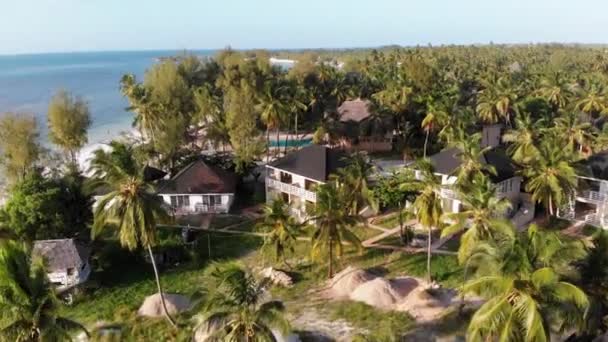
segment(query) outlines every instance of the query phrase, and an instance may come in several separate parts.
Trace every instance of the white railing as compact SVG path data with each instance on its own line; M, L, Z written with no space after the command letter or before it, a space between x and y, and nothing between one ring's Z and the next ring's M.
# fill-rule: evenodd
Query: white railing
M309 201L316 202L316 194L313 192L300 187L296 185L281 182L277 180L266 177L266 183L268 187L276 189L287 193L292 194Z
M608 196L606 193L590 190L583 190L585 191L581 191L576 195L579 197L588 200L599 202L603 202L608 200Z
M212 212L210 213L219 212L223 212L227 211L227 206L222 204L215 204L213 205L198 203L196 204L195 205L195 212Z
M584 216L584 222L588 223L589 224L597 226L601 226L601 223L597 215L598 214L588 214Z
M441 188L441 190L440 194L442 198L457 199L458 199L458 196L456 192L450 189L446 188Z

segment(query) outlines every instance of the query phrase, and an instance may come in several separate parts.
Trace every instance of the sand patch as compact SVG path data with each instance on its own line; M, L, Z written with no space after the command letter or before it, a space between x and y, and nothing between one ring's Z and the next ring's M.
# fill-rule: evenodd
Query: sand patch
M328 292L329 296L335 299L341 299L348 298L353 291L361 285L377 277L376 276L366 271L353 267L349 266L338 273L329 281Z
M157 293L146 298L138 311L138 316L153 317L164 317L164 312L160 295ZM172 315L185 311L191 308L191 304L189 298L181 295L173 294L167 294L163 293L167 310Z

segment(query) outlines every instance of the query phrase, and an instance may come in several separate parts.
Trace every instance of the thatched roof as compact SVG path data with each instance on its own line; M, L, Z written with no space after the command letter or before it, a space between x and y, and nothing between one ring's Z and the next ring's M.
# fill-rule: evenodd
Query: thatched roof
M69 268L79 269L89 261L90 249L72 239L59 239L57 240L39 240L34 242L34 246L32 252L34 256L43 258L46 267L48 271L52 272L65 270Z
M340 121L345 122L352 121L356 122L360 122L366 119L371 115L370 110L370 106L371 104L369 100L356 99L343 102L341 106L337 109L340 116Z

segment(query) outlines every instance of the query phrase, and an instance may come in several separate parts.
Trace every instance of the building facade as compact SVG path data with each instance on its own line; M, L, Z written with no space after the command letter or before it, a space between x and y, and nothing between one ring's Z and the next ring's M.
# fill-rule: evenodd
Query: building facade
M182 215L196 213L228 213L234 201L237 179L235 174L212 165L208 165L203 161L198 160L192 163L186 167L169 180L160 181L158 189L158 194L176 215Z
M341 152L321 145L310 145L286 156L266 166L266 175L265 179L266 199L269 203L278 198L282 198L290 207L291 214L302 222L307 218L308 208L316 202L315 187L326 182L329 175L345 165L343 159L346 155Z

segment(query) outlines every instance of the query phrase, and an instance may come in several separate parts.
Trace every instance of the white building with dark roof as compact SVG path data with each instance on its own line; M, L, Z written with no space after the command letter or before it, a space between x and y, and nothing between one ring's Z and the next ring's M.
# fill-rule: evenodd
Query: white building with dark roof
M285 202L290 204L291 211L294 216L301 220L305 219L307 206L316 203L316 195L314 191L315 186L325 183L329 176L345 165L344 158L347 154L338 150L319 145L310 145L290 154L267 165L265 184L267 203L280 196Z
M34 242L32 256L41 258L44 262L49 280L60 291L66 290L86 282L91 272L91 268L89 263L90 249L73 239L58 239L56 240L39 240Z
M237 181L236 175L219 167L207 164L203 161L199 160L192 163L187 166L169 180L164 180L159 183L157 194L162 197L165 203L171 207L176 214L203 213L228 213L233 203Z
M577 177L577 189L556 212L558 217L583 224L588 224L603 228L608 228L608 151L595 154L589 157L578 165L580 173Z

